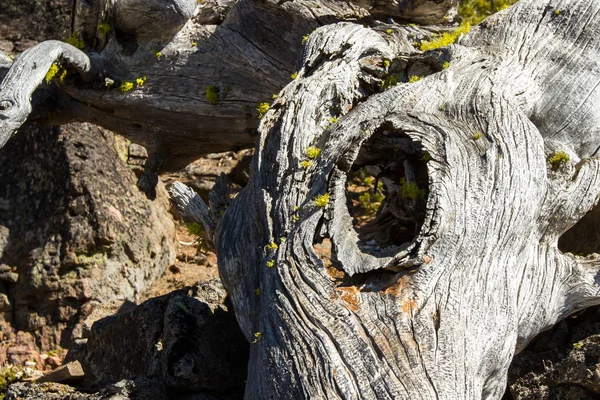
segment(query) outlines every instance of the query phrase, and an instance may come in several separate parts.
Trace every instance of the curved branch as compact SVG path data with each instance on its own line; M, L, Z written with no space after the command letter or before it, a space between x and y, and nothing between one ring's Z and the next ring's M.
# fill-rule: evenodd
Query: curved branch
M5 78L0 85L0 147L1 149L14 133L18 130L28 117L32 110L31 99L33 93L42 83L53 63L59 62L74 69L83 80L91 80L91 62L86 54L71 45L58 41L45 41L27 50L14 62Z

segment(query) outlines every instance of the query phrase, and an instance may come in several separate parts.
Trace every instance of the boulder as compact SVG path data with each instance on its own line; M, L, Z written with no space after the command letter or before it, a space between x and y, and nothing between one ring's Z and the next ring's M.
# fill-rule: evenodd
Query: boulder
M114 134L89 124L70 124L56 129L30 123L0 151L0 324L3 336L10 336L10 331L24 331L32 334L39 349L45 351L68 346L85 335L85 322L101 304L114 303L117 310L125 302L135 302L175 259L174 238L174 224L168 212L169 203L164 187L159 187L159 197L151 202L136 187L136 176L113 150ZM94 318L114 313L113 308ZM3 337L9 344L13 337ZM7 356L0 351L0 361Z
M197 286L175 291L169 294L151 299L143 303L130 312L104 318L93 324L87 341L83 341L67 355L67 360L79 360L83 366L88 383L146 377L165 387L170 394L179 399L183 394L208 392L220 395L242 397L246 380L249 345L243 336L226 300L226 293L219 280L215 279Z

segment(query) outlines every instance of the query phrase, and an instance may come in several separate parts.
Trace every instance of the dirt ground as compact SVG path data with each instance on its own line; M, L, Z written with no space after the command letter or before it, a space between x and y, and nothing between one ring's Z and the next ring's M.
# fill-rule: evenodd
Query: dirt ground
M188 286L193 286L200 282L204 282L212 279L218 277L217 259L214 253L204 249L199 238L189 233L187 228L181 220L176 220L176 239L177 259L176 263L168 268L160 279L156 281L140 300L142 302L151 298L163 295L175 290Z

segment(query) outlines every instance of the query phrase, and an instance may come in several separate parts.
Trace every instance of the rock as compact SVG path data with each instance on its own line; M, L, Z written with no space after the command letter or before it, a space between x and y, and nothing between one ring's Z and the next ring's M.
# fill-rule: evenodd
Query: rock
M9 53L14 50L22 51L37 41L54 39L61 40L66 40L70 33L70 0L1 0L0 5L0 49Z
M198 3L200 4L193 19L196 22L204 25L219 24L223 21L227 13L236 1L233 0L208 0Z
M158 189L158 198L153 202L137 189L135 175L113 150L114 134L89 124L72 124L57 128L43 128L31 123L9 142L0 154L0 257L2 261L0 276L0 295L4 294L11 309L7 311L6 299L0 301L0 327L11 326L10 330L31 332L38 350L47 351L60 347L67 348L85 333L84 325L89 318L98 319L116 311L127 302L135 302L141 295L174 261L174 224L168 212L168 198L162 185ZM103 314L93 312L107 304L115 305Z
M238 326L233 313L228 310L225 301L226 294L219 280L213 280L195 287L183 289L146 301L129 313L108 317L98 321L92 327L87 343L78 342L78 349L69 353L67 360L79 359L91 382L112 381L144 376L160 382L172 394L177 393L177 398L185 392L209 392L219 394L236 394L241 397L244 391L249 347Z
M10 345L5 348L4 354L0 354L0 365L8 365L23 366L30 361L34 361L39 366L43 365L34 337L30 333L24 332L19 332L7 343Z
M6 53L11 53L14 49L14 44L12 41L6 40L0 40L0 51L2 51Z
M2 272L4 273L0 273L0 280L2 280L11 283L16 283L18 280L19 275L17 273L13 272Z
M134 380L125 380L112 384L106 385L99 389L90 392L88 388L85 392L81 392L70 386L57 383L29 383L21 382L10 385L6 394L5 400L62 400L66 399L73 400L124 400L128 399L147 400L168 400L163 387L147 379L138 379Z
M143 166L145 163L148 156L147 150L142 146L134 143L130 143L128 150L128 163L131 165Z
M561 322L550 330L541 334L522 352L515 357L509 370L508 383L509 391L505 397L517 400L567 400L596 399L600 397L600 308L595 307L574 318L569 318Z
M223 173L227 174L229 183L234 185L229 188L233 194L248 183L250 164L254 150L242 150L238 152L230 152L210 154L193 162L177 173L166 173L160 176L167 185L175 180L180 181L193 188L198 194L204 198L208 198L208 193L213 187L217 178Z
M59 367L47 374L36 380L37 383L51 382L62 383L73 382L81 380L84 378L84 372L82 367L79 361L74 361L63 365Z

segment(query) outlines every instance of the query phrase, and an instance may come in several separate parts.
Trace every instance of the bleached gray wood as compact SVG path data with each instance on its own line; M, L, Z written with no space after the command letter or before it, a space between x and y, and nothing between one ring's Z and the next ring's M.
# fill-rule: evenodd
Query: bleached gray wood
M200 224L204 230L203 238L210 248L214 248L214 236L217 223L206 204L194 190L179 182L174 182L168 189L172 200L179 214L188 222L194 222Z
M73 104L69 117L99 122L179 161L199 152L255 142L249 132L258 127L257 149L248 186L228 205L225 182L221 179L207 207L183 186L175 185L174 201L208 230L218 251L220 273L231 297L241 329L252 344L246 397L250 399L280 398L443 399L497 399L503 396L509 362L535 335L570 314L600 302L598 279L600 263L597 253L581 257L559 251L557 239L584 217L593 221L600 194L599 123L600 3L583 0L521 0L517 5L491 17L452 47L423 54L413 47L411 34L428 30L374 22L372 27L340 20L367 17L370 12L396 16L380 10L410 2L353 2L257 1L241 0L232 7L222 24L208 27L191 20L161 51L161 60L147 49L129 50L112 37L91 44L104 62L100 82L108 75L119 81L147 75L146 85L127 94L83 84L64 87ZM422 148L432 157L426 165L429 180L424 222L411 242L382 248L362 241L354 230L345 187L351 167L396 155L405 167L405 180L414 179L419 168L401 158ZM313 247L327 239L332 243L331 262L343 279L332 275ZM252 111L240 113L239 106L255 106L259 100L272 103L259 125ZM547 160L556 150L568 153L569 161L554 171ZM222 88L215 105L207 101L203 89L210 84ZM383 91L382 82L391 72L398 74L400 84ZM391 193L385 207L398 214L397 191ZM305 169L308 146L323 150ZM314 197L328 193L329 203L318 208ZM301 37L321 24L326 25L311 33L304 47ZM407 83L410 75L424 76L416 83Z
M32 110L31 102L32 94L43 81L52 64L59 61L72 68L85 80L90 80L91 66L88 56L71 45L58 41L46 41L25 51L13 64L0 84L0 149L12 135L16 132L29 116Z
M261 122L259 145L250 184L233 202L220 224L219 267L235 305L240 324L250 341L258 337L252 347L246 398L496 399L504 393L506 374L512 356L538 333L577 310L599 302L597 276L600 264L597 254L583 259L559 252L556 240L598 202L600 181L596 119L600 112L596 89L600 19L594 17L600 4L583 1L544 2L523 0L516 6L490 19L449 50L451 67L414 83L404 83L381 94L365 96L373 79L360 65L375 63L369 57L396 59L411 55L394 53L382 36L356 25L340 24L320 29L311 35L297 80L288 85ZM392 269L388 258L380 258L379 267L357 246L352 234L344 187L346 175L362 144L386 123L422 144L432 157L427 166L430 180L426 219L409 253L397 258ZM336 264L349 275L369 269L344 286L333 282L312 247L324 236L331 237ZM298 166L310 144L322 148L322 155L307 171ZM554 173L546 161L557 149L571 154L567 165ZM328 192L331 200L325 209L314 207L313 197ZM332 114L339 118L333 127L322 129ZM338 48L330 57L317 56ZM277 250L266 245L278 242Z
M197 0L116 0L113 10L113 17L114 27L124 32L134 36L138 42L168 42L192 16L196 8Z

